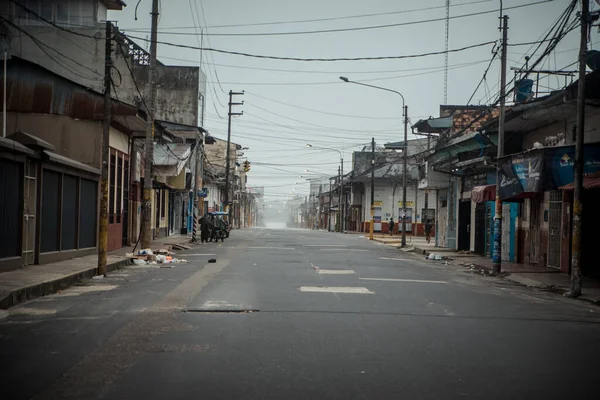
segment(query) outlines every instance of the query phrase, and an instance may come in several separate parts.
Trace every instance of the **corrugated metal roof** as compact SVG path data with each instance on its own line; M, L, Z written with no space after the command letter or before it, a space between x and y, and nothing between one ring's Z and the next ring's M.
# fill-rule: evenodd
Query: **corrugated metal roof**
M583 187L585 190L594 189L600 188L600 173L595 173L584 177L583 182ZM575 187L574 182L570 183L570 184L560 187L559 190L568 191L574 191Z
M8 63L7 74L7 111L64 115L79 119L96 120L101 120L103 116L104 100L102 94L86 88L59 76L37 65L13 57ZM137 108L118 101L112 100L112 115L137 115ZM2 85L0 80L0 89Z

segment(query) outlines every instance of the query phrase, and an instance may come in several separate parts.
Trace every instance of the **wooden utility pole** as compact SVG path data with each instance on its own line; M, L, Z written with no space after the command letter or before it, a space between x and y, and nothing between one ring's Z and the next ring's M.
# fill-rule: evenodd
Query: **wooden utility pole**
M374 240L374 187L375 181L374 177L375 171L375 141L373 136L371 146L372 153L371 166L371 187L370 194L371 200L370 217L371 215L370 227L369 240Z
M105 60L104 83L104 114L102 144L101 187L99 227L98 248L98 275L102 275L106 276L107 270L108 225L109 158L109 145L111 112L111 88L112 48L111 44L112 28L111 21L106 21L105 46Z
M573 220L571 271L571 289L566 295L570 297L577 297L581 295L581 254L582 232L582 202L584 159L585 103L586 72L587 47L589 23L589 0L582 0L579 61L579 74L577 98L577 118L575 148L574 183Z
M151 243L151 209L152 187L152 169L154 149L154 112L156 97L156 69L157 47L157 36L158 18L159 14L158 9L158 0L152 0L151 25L151 37L150 50L149 73L149 97L147 100L148 114L147 118L148 122L145 139L145 157L144 180L144 187L142 204L141 227L141 249L149 248Z
M502 31L501 56L500 96L500 109L498 135L497 154L496 189L496 200L495 205L494 228L493 257L493 271L496 275L501 272L502 227L502 203L500 195L500 191L502 175L502 171L500 163L500 159L504 154L504 130L505 114L506 92L507 42L508 16L504 15L502 18L502 23L500 28Z
M237 103L232 102L234 96L239 95L243 95L245 92L237 92L229 91L228 114L228 133L227 137L226 160L226 165L225 190L224 201L225 211L228 215L228 223L233 227L232 223L230 207L229 203L230 181L230 174L231 164L230 155L231 133L231 126L232 116L239 116L243 115L243 111L239 113L232 113L232 106L239 105L243 105L243 102Z
M341 187L341 171L339 166L338 169L338 185L339 189L338 198L338 214L337 212L338 217L337 219L339 232L342 232L341 215L342 206L341 204L342 200Z
M322 204L321 206L322 188L322 184L320 184L319 187L318 197L317 206L318 207L317 212L317 218L316 229L319 230L321 225L321 212Z
M402 198L403 204L402 227L401 246L406 248L406 215L407 193L407 169L408 147L407 139L408 111L408 106L405 105L403 110L404 118L404 137L403 160L403 191ZM392 208L396 206L392 204Z
M198 195L198 191L202 189L202 174L201 170L202 154L203 149L202 147L203 139L203 135L201 132L201 137L197 141L195 147L195 176L193 188L193 213L192 238L192 242L197 242L197 236L198 224L199 218L203 215L200 207L200 203L202 202L202 198Z

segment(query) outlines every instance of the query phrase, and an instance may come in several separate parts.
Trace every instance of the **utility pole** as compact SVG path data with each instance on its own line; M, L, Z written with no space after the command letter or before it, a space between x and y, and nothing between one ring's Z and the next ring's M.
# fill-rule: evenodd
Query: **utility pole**
M342 232L341 211L342 208L341 203L342 199L341 190L341 170L339 165L338 168L338 186L340 190L339 189L338 198L338 224L339 232Z
M152 187L152 169L154 149L154 112L156 97L156 67L157 47L158 7L158 0L152 0L151 25L151 37L150 50L149 73L149 97L147 100L148 114L147 118L148 122L145 138L145 157L144 180L144 186L141 212L141 236L140 240L142 249L149 248L151 244L151 209Z
M99 228L98 255L98 275L102 275L106 276L107 270L108 224L109 159L109 146L111 111L111 91L112 45L111 47L112 26L110 21L106 21L105 54L104 91L104 116L103 125L102 148L101 183L100 215Z
M340 232L344 232L345 230L344 218L345 212L345 205L346 203L344 193L344 170L343 157L341 157L341 182L340 203ZM343 200L343 206L342 203L342 198Z
M230 158L231 130L231 126L232 116L239 116L243 115L243 111L239 113L232 113L232 106L239 105L244 105L243 101L239 103L233 103L233 96L240 95L244 95L244 92L234 92L230 90L229 92L228 113L228 133L227 138L226 161L225 194L224 199L225 211L228 215L228 221L230 225L232 224L231 213L229 205L230 177L231 162Z
M371 171L371 187L370 194L371 200L370 217L371 215L370 227L369 240L373 240L374 238L374 190L375 178L374 180L375 172L375 142L374 137L372 137L371 150L372 150Z
M582 201L584 158L585 104L586 72L587 47L589 23L589 0L582 0L581 25L579 61L579 75L577 101L577 118L575 148L574 183L573 224L571 270L571 289L566 295L570 297L577 297L581 295L581 253L582 231Z
M408 153L407 134L408 116L407 114L408 106L405 105L403 110L404 116L404 138L403 161L403 196L402 194L403 202L402 230L401 246L404 247L406 246L406 215L407 193L407 163Z
M320 229L321 221L321 208L322 208L321 204L322 188L322 184L320 184L319 186L318 199L318 203L317 220L316 227L318 231Z
M197 231L199 218L203 215L202 210L200 208L201 201L203 204L202 198L198 195L198 191L202 189L202 169L203 139L203 135L201 132L201 137L197 140L195 152L196 152L195 167L195 178L193 188L193 219L192 238L192 242L197 242Z
M500 195L502 172L500 160L504 153L504 144L506 89L507 51L507 42L508 16L504 15L501 19L502 23L500 28L502 32L501 57L500 97L500 109L498 135L497 156L496 187L495 213L494 220L493 264L493 273L498 275L501 271L502 228L502 203Z

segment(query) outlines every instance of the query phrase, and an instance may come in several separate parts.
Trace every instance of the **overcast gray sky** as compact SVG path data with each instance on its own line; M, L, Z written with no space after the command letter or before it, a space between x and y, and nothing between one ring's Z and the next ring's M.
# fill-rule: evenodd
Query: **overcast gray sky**
M260 59L224 54L159 45L158 58L167 65L198 65L202 56L202 68L207 76L207 103L205 127L214 136L226 139L228 90L244 91L243 116L233 119L232 140L250 149L244 153L253 164L248 185L265 186L267 200L282 199L294 193L307 194L309 184L298 175L316 176L336 174L339 161L338 152L305 147L307 143L343 151L345 172L351 170L351 153L375 138L378 144L402 139L401 98L395 94L341 82L339 76L400 91L404 95L412 122L431 116L439 116L439 107L444 101L444 55L394 60L323 62L306 62ZM443 51L445 44L445 0L306 0L302 1L280 0L161 0L158 41L197 46L203 41L204 47L264 55L307 58L368 57L407 55ZM451 0L449 44L451 50L499 39L498 12L462 17L458 16L499 9L500 0ZM536 42L550 29L568 4L570 0L557 0L515 9L509 7L540 2L538 0L504 0L505 14L509 15L509 43ZM449 54L448 104L466 104L491 59L493 44ZM142 0L138 9L138 20L133 19L137 1L129 0L124 12L111 12L110 18L117 21L122 30L135 36L149 37L151 0ZM578 29L567 36L544 62L543 67L549 69L563 68L577 61ZM485 81L470 104L489 104L498 93L499 63L495 60ZM325 33L289 34L298 32L366 27L436 19L442 20L393 27ZM508 50L509 67L523 66L525 53L532 51L532 46L515 46ZM552 77L541 84L555 88L562 84ZM594 28L590 48L600 39ZM230 36L236 34L282 33L288 34ZM206 35L200 39L200 27ZM137 41L146 49L148 43Z

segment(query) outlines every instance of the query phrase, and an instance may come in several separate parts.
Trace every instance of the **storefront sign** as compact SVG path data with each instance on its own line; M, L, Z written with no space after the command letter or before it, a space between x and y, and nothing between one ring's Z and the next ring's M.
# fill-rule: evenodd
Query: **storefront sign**
M406 208L413 208L414 206L414 201L407 201L406 206ZM402 201L398 201L398 206L399 208L403 208L403 203Z
M544 148L517 155L511 156L501 159L500 163L502 174L502 178L500 186L500 195L502 199L514 197L523 193L532 193L555 190L559 187L573 182L575 150L573 146L561 146ZM590 174L600 171L600 144L589 144L584 146L584 174Z
M382 207L383 205L383 201L374 201L373 204L374 202L374 207Z

